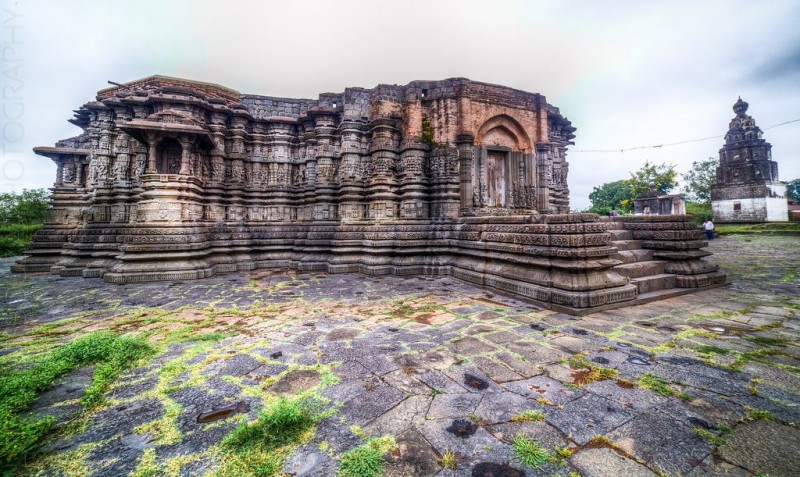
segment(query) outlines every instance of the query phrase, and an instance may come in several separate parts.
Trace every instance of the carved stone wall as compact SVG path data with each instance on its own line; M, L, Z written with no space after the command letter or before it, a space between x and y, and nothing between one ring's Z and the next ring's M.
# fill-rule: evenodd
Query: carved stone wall
M569 215L566 152L576 129L541 95L460 79L346 89L342 94L327 93L314 100L245 95L217 85L160 76L154 76L99 91L96 99L78 109L72 122L85 130L82 135L34 151L56 161L58 170L48 221L32 242L28 256L12 267L12 271L50 271L66 276L101 277L114 283L201 278L224 272L270 267L376 274L447 274L573 313L636 302L637 288L611 269L618 263L605 224L590 214Z

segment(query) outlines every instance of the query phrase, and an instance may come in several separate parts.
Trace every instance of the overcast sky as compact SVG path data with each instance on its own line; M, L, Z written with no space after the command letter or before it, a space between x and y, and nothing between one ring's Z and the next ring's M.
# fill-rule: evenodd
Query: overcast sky
M751 104L749 112L765 132L783 180L800 178L800 121L767 130L769 126L800 118L800 4L798 0L742 1L406 1L140 1L0 0L3 107L0 116L3 136L0 151L0 191L52 186L56 169L49 159L33 155L31 148L81 133L68 122L73 110L91 99L108 81L124 82L157 73L223 84L244 93L315 98L321 92L340 92L347 86L373 87L379 83L404 84L413 80L464 77L544 94L577 128L575 144L568 154L572 209L589 207L588 195L594 186L626 177L647 160L674 164L684 173L694 161L717 155L722 138L671 146L665 144L723 135L733 114L731 107L739 95ZM619 149L661 144L665 147L623 152Z

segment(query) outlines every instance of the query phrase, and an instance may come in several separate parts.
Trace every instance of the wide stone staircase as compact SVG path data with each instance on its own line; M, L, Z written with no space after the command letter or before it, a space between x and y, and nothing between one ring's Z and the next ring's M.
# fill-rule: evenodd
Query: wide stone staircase
M630 279L630 283L636 286L638 292L636 302L643 303L680 295L691 291L684 288L676 288L676 274L665 273L666 261L654 259L654 250L642 249L642 241L634 240L631 231L624 230L622 222L610 222L608 231L612 236L611 244L619 251L611 257L624 262L612 268L618 273Z

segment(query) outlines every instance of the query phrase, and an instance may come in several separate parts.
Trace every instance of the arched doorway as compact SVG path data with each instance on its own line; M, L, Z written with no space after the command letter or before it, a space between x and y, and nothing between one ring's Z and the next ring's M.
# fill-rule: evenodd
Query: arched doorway
M498 115L485 122L478 132L475 143L477 160L474 176L479 184L477 202L477 207L498 208L531 208L535 201L536 173L535 160L528 135L517 121L506 115Z

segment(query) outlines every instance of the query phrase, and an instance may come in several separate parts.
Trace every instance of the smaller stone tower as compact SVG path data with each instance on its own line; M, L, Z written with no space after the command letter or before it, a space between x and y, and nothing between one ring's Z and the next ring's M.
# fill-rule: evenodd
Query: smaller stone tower
M725 143L719 152L719 165L717 169L716 183L711 186L713 221L720 223L736 223L788 221L788 211L786 195L786 184L778 179L778 166L771 156L771 145L762 138L762 132L751 116L747 115L748 103L739 98L733 106L736 116L731 120L728 131L725 136Z

